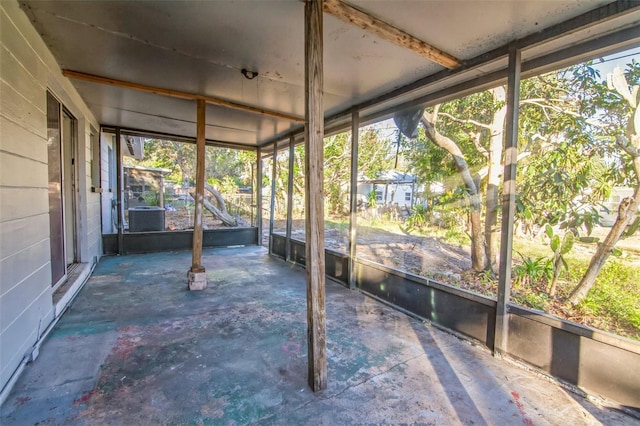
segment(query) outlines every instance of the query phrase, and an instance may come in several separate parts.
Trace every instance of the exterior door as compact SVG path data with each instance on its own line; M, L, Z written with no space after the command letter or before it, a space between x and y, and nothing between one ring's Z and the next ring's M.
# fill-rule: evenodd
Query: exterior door
M77 123L74 117L63 108L61 113L62 121L62 182L63 214L65 226L65 245L66 265L70 265L77 262L76 212L76 199L75 194L77 193L76 178L75 150L76 142L76 133Z
M66 275L66 269L64 239L64 224L62 194L62 159L60 103L47 91L47 99L48 175L49 182L48 186L50 229L50 241L52 285L56 285L63 280Z

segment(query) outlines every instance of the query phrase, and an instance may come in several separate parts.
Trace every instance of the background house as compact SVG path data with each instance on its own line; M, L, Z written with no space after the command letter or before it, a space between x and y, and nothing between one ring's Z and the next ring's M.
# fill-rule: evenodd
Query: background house
M393 205L409 209L413 206L417 196L420 192L420 187L417 183L414 175L395 170L385 170L375 179L369 179L365 177L361 177L358 181L358 193L359 199L366 203L371 192L375 190L376 198L376 202L380 205L391 206Z

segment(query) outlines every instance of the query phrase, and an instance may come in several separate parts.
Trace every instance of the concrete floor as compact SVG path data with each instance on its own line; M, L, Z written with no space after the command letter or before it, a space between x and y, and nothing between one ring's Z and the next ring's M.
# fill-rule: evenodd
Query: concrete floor
M191 262L190 251L104 258L71 307L42 346L39 358L26 369L0 411L0 425L48 424L321 424L334 425L372 423L529 425L630 424L638 421L619 412L599 407L537 375L492 357L488 352L413 319L367 297L327 281L327 303L328 390L314 394L307 385L305 272L301 268L270 258L261 247L204 250L209 287L204 292L188 292L186 274Z

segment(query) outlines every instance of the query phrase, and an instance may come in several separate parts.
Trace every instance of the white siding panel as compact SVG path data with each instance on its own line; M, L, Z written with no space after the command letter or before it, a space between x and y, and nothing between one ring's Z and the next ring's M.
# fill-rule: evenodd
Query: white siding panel
M52 300L51 287L47 287L38 298L29 303L23 314L6 329L2 330L0 334L0 345L3 349L0 352L0 364L2 367L0 374L0 383L5 384L8 380L13 372L19 365L25 354L28 350L36 341L37 332L41 333L45 331L53 319L53 305Z
M19 366L23 358L30 349L37 342L37 329L33 329L27 336L17 336L22 338L22 344L18 346L16 342L19 342L17 340L13 340L8 333L6 337L1 335L0 336L0 346L4 348L7 351L0 354L0 383L4 384L8 382L14 372ZM5 347L5 340L9 341L11 338L12 342Z
M0 164L2 164L2 168L0 168L0 186L13 187L48 188L48 168L47 164L11 154L0 152Z
M99 232L94 232L83 224L91 223L91 228L99 227L100 211L87 207L99 201L100 195L88 192L86 156L88 140L85 136L90 125L98 129L98 124L69 80L62 76L57 62L16 1L0 1L0 132L0 269L0 388L4 387L28 350L53 319L54 310L52 296L50 264L47 148L46 95L48 89L67 107L78 120L78 171L79 175L78 212L80 251L90 259L98 253Z
M49 211L48 204L48 188L20 188L0 187L0 198L3 202L0 202L0 222L2 222L40 215Z
M0 150L12 153L44 163L48 161L47 143L46 139L33 133L20 125L3 117L0 117Z
M97 198L97 202L93 202L88 205L88 220L87 225L90 232L94 230L99 230L101 225L100 220L100 215L101 211L100 200L101 199Z
M7 84L14 88L18 92L28 101L38 108L43 104L43 100L46 100L46 89L42 84L42 82L35 79L33 75L19 63L15 56L3 46L0 50L0 63L2 63L2 80ZM42 113L47 113L43 109Z
M32 268L28 269L29 275L11 289L5 293L0 295L0 329L5 330L13 323L18 320L31 308L23 303L24 300L35 301L45 291L51 286L51 278L50 265L48 262L33 272Z
M43 135L44 138L46 134L46 113L28 101L17 91L13 87L2 81L0 84L0 92L3 96L0 96L0 107L1 115L21 124L25 128L34 133ZM43 101L47 99L43 96ZM38 107L43 107L46 105L41 105Z
M31 76L42 83L46 81L46 66L39 56L35 54L35 52L31 46L17 29L14 24L5 13L0 13L0 37L2 41L2 45L15 56L25 69L29 70Z
M43 240L49 238L49 212L27 218L23 218L0 223L0 260L19 252Z
M42 286L51 285L50 245L49 238L44 240L1 260L0 261L0 269L2 272L2 277L0 280L0 298L4 298L6 294L24 291L21 295L22 299L27 300L33 300L28 297L28 292L23 286L24 282L32 277L33 274L38 274L38 278ZM3 307L0 316L1 321L4 321L8 312L5 313L4 302L2 302ZM10 306L8 311L12 308L16 308L22 305L21 299L15 299L15 306ZM4 329L5 324L1 322ZM41 265L37 270L37 265Z

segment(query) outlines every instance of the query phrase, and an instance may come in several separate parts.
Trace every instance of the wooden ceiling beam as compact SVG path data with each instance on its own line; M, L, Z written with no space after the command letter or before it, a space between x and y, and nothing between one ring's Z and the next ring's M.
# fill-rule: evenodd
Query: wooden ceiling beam
M171 97L190 100L202 100L209 104L216 105L273 117L303 123L305 118L297 116L270 110L213 97L157 87L94 75L65 69L62 72L64 76L69 78L124 88Z
M382 38L395 44L409 49L422 56L447 68L452 69L460 66L460 61L451 55L438 49L419 39L353 6L340 0L323 0L323 11L342 20L353 24Z

